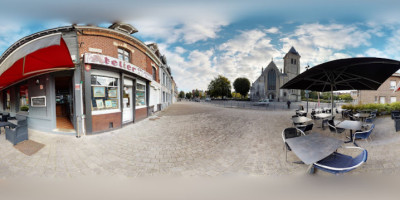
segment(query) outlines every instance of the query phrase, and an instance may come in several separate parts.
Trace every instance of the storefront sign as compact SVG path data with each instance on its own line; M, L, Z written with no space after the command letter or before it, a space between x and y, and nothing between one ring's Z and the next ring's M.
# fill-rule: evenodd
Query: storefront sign
M36 97L31 97L31 107L46 107L46 96L38 96Z
M75 90L80 90L80 84L75 84Z
M135 74L144 78L151 81L153 79L152 75L147 72L144 70L132 64L116 58L108 56L97 54L85 53L85 63L92 64L96 64L108 66L125 70Z

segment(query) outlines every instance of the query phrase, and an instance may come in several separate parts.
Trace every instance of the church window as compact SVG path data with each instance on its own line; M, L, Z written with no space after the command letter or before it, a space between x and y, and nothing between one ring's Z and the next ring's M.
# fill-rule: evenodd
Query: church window
M294 64L296 64L296 59L294 59Z
M293 64L293 59L291 59L291 64Z
M276 90L276 75L275 70L271 69L268 73L268 90Z

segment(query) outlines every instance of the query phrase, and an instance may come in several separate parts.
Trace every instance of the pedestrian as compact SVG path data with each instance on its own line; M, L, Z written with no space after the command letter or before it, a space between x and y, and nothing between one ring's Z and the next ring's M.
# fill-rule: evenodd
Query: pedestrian
M289 99L287 102L288 109L290 109L290 105L291 103Z

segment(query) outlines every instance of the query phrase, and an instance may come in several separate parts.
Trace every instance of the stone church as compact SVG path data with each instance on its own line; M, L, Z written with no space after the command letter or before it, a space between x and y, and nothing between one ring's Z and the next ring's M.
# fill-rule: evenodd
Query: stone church
M283 71L278 69L275 63L271 61L266 68L261 70L261 74L253 84L252 83L250 94L252 101L256 101L267 98L271 101L276 101L285 102L289 100L293 102L297 101L301 101L301 94L300 90L280 89L280 87L293 78L300 74L300 54L292 46L288 53L283 58L284 62Z

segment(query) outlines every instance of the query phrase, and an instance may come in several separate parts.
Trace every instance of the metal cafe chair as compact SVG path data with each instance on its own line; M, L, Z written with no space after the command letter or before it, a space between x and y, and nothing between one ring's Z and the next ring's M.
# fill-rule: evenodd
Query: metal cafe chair
M285 155L285 159L287 163L287 152L290 151L291 151L291 149L287 143L286 144L286 139L303 136L306 134L301 130L297 128L291 127L289 128L287 128L282 131L282 138L284 143Z
M366 162L368 157L368 153L365 149L358 147L351 147L347 146L343 148L350 149L356 149L361 150L361 152L358 156L354 157L336 152L335 152L329 156L313 164L313 167L336 175L345 173L353 170L359 167L364 163Z

